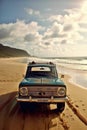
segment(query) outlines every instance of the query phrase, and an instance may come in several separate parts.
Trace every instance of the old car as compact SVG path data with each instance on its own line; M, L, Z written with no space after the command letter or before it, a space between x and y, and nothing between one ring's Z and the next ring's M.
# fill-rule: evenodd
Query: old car
M26 74L24 78L19 85L18 95L17 97L17 101L20 102L21 107L24 107L24 104L25 102L30 103L40 103L53 104L57 104L57 109L60 113L61 112L64 110L65 106L65 101L67 100L66 91L66 86L62 80L58 77L58 75L57 71L56 66L55 64L51 62L45 63L46 62L42 63L38 63L33 61L28 64Z

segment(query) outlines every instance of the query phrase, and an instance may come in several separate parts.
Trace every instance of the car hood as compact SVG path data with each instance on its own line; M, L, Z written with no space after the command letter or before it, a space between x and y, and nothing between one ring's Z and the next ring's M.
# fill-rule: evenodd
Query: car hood
M64 82L58 78L25 78L25 80L24 78L20 84L21 85L25 86L24 85L26 86L31 85L64 85Z

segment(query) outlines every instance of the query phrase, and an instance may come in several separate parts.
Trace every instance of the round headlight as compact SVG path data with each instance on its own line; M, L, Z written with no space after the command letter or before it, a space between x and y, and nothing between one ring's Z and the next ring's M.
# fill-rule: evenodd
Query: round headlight
M65 87L59 87L58 90L57 94L59 95L57 96L65 96L66 95L66 91Z
M21 87L19 91L20 91L20 95L23 96L27 96L28 94L28 88L26 87Z

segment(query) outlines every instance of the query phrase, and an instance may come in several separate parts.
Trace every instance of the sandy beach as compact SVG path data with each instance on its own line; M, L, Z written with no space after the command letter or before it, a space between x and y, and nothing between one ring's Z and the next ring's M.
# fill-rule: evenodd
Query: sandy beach
M19 82L21 81L26 70L26 64L18 62L18 58L13 58L15 59L10 58L6 59L2 58L0 60L0 130L87 130L87 89L84 89L70 82L69 83L70 77L71 76L65 75L64 78L65 79L63 79L67 87L68 102L67 100L66 105L64 112L61 114L55 113L57 112L52 109L56 106L52 105L49 107L51 108L49 108L45 106L42 109L42 106L36 108L35 111L28 111L25 113L22 112L18 103L17 102L15 97L17 93L18 87Z

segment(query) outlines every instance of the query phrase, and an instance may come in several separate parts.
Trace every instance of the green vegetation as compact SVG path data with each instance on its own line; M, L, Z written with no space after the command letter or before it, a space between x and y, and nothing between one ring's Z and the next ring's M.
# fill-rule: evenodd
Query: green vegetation
M26 51L19 49L6 46L3 46L1 43L0 46L0 57L26 57L30 56Z

